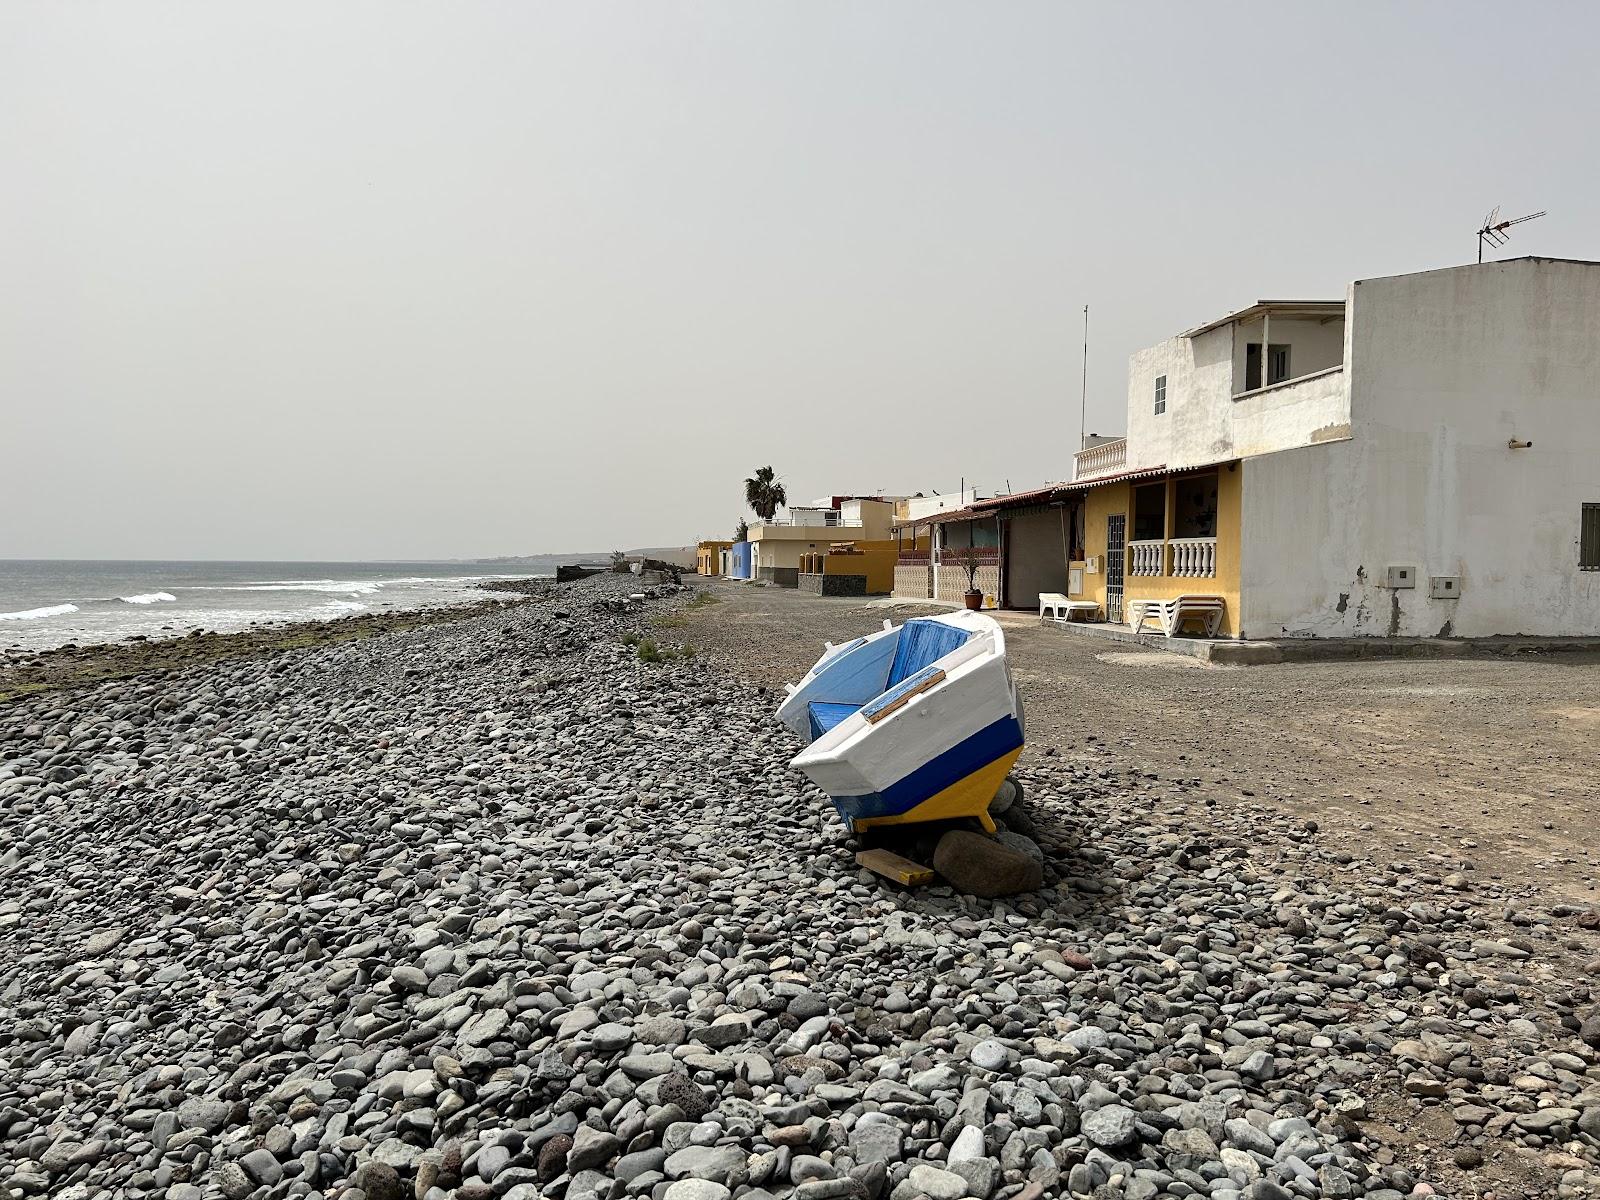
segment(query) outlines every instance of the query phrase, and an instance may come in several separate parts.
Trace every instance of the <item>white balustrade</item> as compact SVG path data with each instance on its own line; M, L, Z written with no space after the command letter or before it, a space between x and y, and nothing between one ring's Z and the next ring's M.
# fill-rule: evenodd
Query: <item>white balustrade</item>
M1097 474L1121 468L1126 464L1127 439L1119 439L1100 443L1075 453L1075 478L1081 480Z
M1164 541L1158 540L1132 541L1128 542L1129 559L1128 574L1134 576L1157 577L1163 575Z
M1215 577L1217 538L1211 537L1174 539L1170 542L1172 557L1172 575L1176 577Z

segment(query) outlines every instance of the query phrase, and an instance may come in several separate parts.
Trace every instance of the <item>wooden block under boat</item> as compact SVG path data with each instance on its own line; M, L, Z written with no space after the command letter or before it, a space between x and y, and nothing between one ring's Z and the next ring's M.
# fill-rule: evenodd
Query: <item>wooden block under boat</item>
M935 878L935 871L883 848L876 848L859 852L855 856L858 864L879 875L906 886L915 886L929 883Z

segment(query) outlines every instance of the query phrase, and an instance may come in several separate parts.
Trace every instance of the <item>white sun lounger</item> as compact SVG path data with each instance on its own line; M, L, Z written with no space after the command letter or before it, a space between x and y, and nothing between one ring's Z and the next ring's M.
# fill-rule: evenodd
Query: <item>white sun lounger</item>
M1186 620L1200 620L1204 622L1207 637L1218 636L1225 611L1225 600L1219 596L1185 594L1170 600L1140 599L1127 602L1130 626L1137 633L1146 620L1153 618L1157 620L1165 636L1172 639Z
M1071 600L1066 594L1046 592L1039 595L1039 616L1041 621L1052 620L1058 623L1064 623L1078 617L1089 619L1097 614L1099 606L1094 601Z

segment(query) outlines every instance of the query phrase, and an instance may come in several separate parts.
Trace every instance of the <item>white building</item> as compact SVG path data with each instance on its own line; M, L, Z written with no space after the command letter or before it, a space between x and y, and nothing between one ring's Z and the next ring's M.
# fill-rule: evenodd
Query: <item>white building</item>
M1343 301L1263 301L1137 353L1130 360L1127 438L1086 447L1077 456L1075 481L1060 491L1085 504L1087 576L1082 590L1115 617L1125 598L1214 591L1229 601L1228 629L1240 637L1600 635L1600 263L1526 258L1354 282Z
M747 528L752 557L751 578L790 587L798 586L801 562L806 555L827 551L835 542L850 541L863 550L889 551L894 547L891 540L896 505L901 498L890 496L856 497L831 495L808 505L788 506L785 517L756 523Z

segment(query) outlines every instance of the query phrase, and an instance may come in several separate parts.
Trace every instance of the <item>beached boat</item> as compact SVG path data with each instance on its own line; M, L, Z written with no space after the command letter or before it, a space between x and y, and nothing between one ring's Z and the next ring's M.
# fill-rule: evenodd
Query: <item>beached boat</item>
M776 715L810 745L792 761L827 794L851 828L973 817L993 832L988 806L1023 748L1024 724L1021 702L1007 665L1003 630L993 619L974 611L914 619L836 646L829 644L820 660L791 691Z

